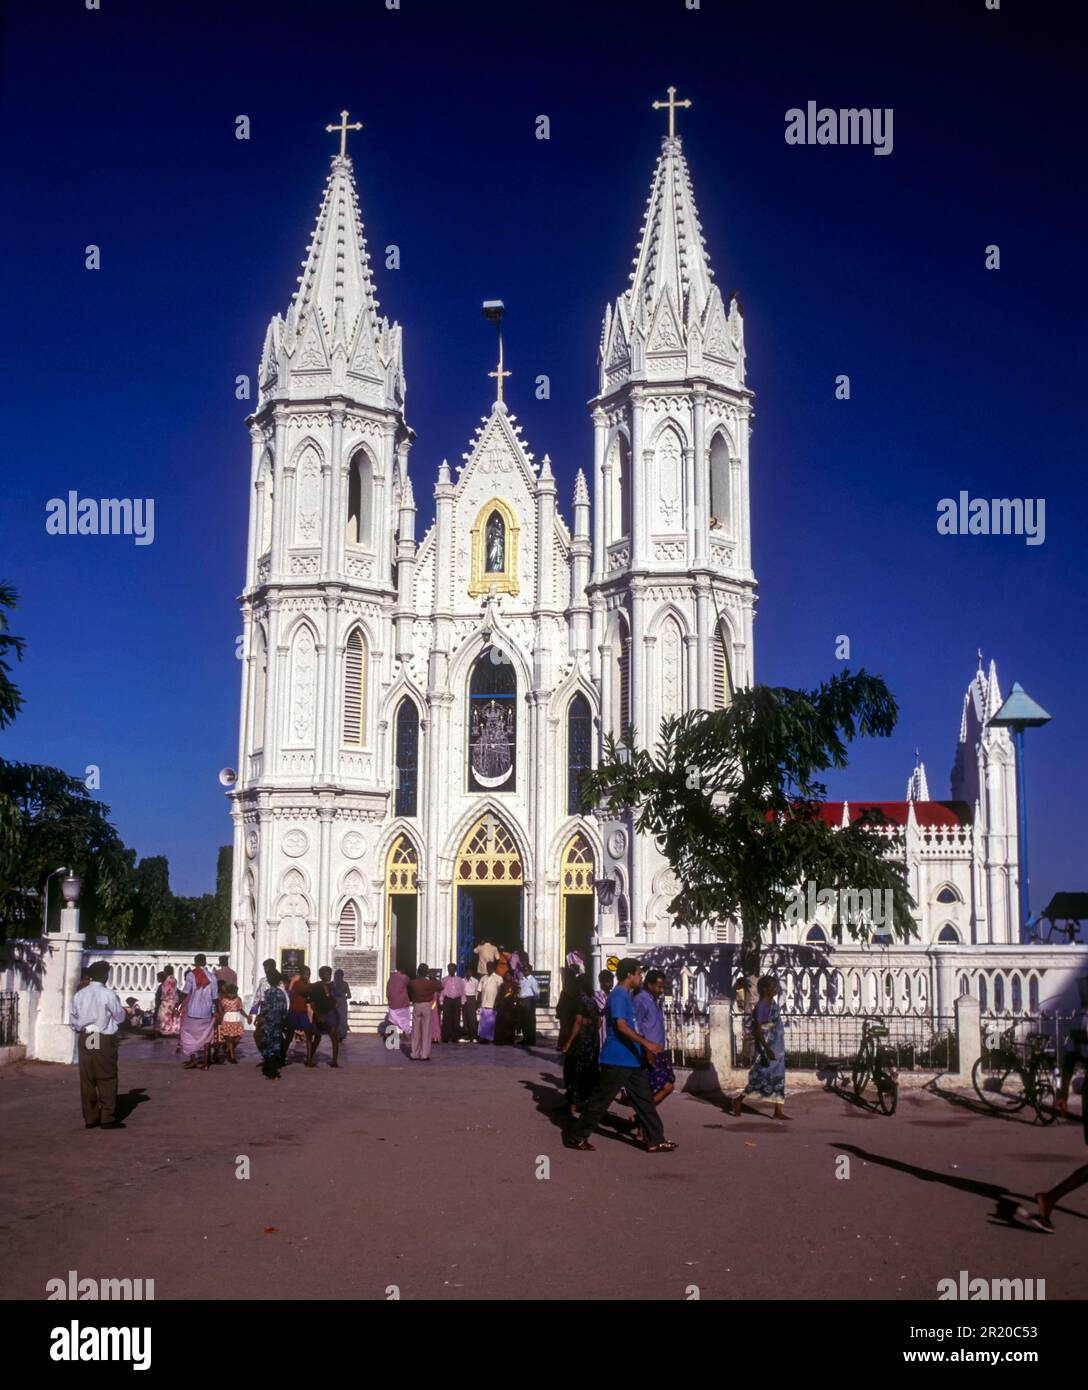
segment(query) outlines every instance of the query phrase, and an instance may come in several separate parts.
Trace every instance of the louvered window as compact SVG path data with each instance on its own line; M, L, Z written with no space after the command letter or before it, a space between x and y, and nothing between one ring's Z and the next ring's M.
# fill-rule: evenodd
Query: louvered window
M714 709L725 709L731 704L732 692L728 658L726 648L724 631L718 630L713 645L714 677L713 703Z
M349 901L343 906L338 926L338 934L337 943L340 948L355 948L358 944L358 914L354 902Z
M357 628L349 638L345 654L344 691L344 743L349 746L360 747L364 743L365 710L366 653L362 635Z
M619 653L617 662L619 687L618 694L618 708L620 727L616 732L618 738L631 722L630 677L630 641L621 636Z

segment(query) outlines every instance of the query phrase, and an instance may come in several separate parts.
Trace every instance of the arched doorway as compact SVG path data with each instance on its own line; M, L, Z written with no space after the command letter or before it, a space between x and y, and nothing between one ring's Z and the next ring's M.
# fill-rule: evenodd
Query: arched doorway
M522 909L524 869L515 839L500 819L490 812L479 819L466 836L455 862L455 885L454 958L460 971L473 960L473 947L478 940L488 940L500 948L514 950L522 941Z
M563 853L560 876L561 908L561 965L572 951L580 952L587 971L591 968L592 954L591 944L594 928L594 862L592 849L584 834L578 832L569 841Z
M393 843L388 854L386 870L387 976L394 967L414 976L418 960L418 857L415 847L403 833Z

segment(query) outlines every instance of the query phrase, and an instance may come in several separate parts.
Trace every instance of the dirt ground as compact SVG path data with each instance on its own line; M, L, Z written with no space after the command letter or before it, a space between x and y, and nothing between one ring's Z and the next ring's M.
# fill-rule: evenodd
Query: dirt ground
M402 1298L936 1299L942 1277L1044 1278L1047 1300L1088 1298L1088 1187L1070 1196L1055 1215L1056 1235L1043 1235L1003 1219L1011 1207L1088 1160L1079 1121L1050 1126L982 1113L970 1096L904 1090L897 1115L886 1119L842 1096L806 1089L791 1097L785 1123L755 1112L731 1119L721 1097L677 1093L662 1113L677 1152L649 1156L616 1130L601 1130L593 1154L565 1150L556 1118L560 1070L551 1051L437 1045L427 1065L387 1051L375 1037L348 1039L341 1068L289 1066L277 1084L263 1079L249 1038L237 1066L219 1065L207 1073L183 1071L171 1041L127 1040L121 1048L120 1086L127 1127L113 1132L83 1129L75 1069L30 1062L0 1069L0 1127L5 1157L5 1192L0 1224L0 1298L44 1298L50 1277L152 1278L155 1299L390 1297L394 1285Z

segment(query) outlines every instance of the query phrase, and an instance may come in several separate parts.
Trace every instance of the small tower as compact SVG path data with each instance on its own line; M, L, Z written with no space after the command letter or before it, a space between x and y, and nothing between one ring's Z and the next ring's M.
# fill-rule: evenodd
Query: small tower
M955 760L951 776L951 795L973 809L975 836L975 938L979 943L1012 944L1019 940L1019 868L1016 795L1016 755L1008 730L988 724L1003 704L994 660L985 673L980 652L978 669L965 694Z

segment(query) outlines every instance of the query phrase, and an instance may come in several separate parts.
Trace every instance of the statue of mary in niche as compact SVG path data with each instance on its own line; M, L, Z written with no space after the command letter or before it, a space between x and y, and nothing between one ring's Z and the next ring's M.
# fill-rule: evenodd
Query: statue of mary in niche
M505 569L505 525L498 511L493 511L487 520L485 532L485 556L487 573L503 573Z

